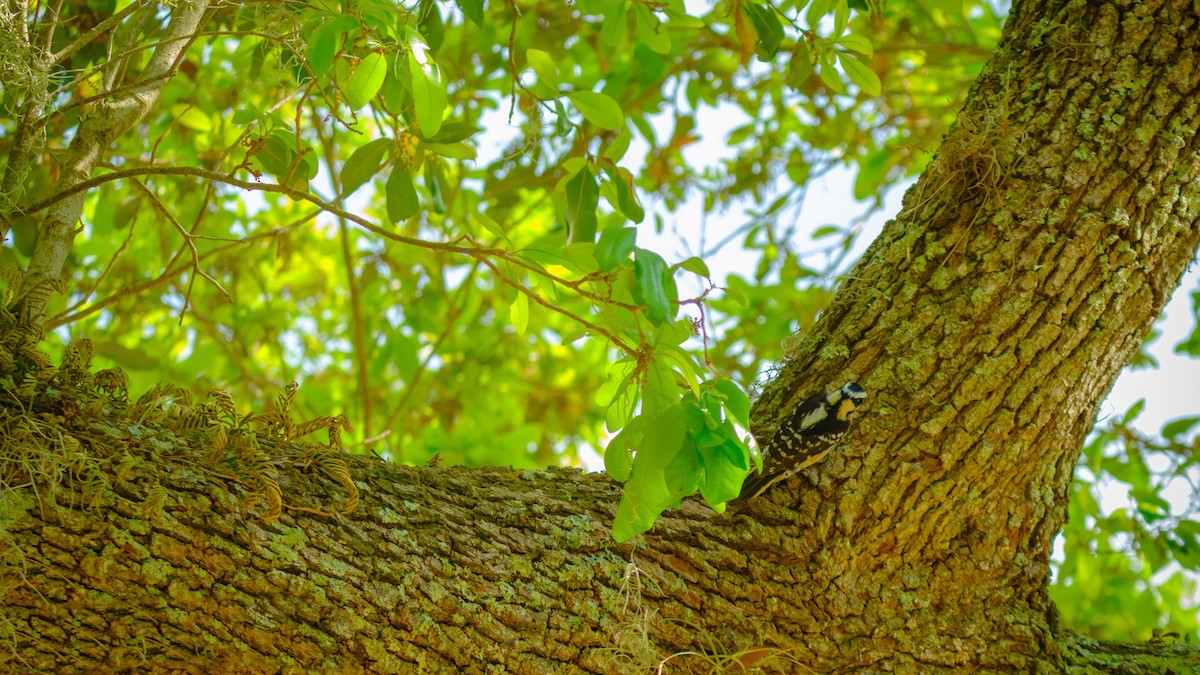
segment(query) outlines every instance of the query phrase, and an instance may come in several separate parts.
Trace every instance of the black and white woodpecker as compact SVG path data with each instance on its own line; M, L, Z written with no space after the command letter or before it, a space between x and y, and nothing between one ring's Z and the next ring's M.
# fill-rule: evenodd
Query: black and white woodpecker
M845 435L856 412L867 396L866 391L855 382L849 382L832 392L820 392L802 401L782 422L768 444L762 450L763 467L761 473L749 475L737 499L747 500L758 496L777 483L792 476L824 459Z

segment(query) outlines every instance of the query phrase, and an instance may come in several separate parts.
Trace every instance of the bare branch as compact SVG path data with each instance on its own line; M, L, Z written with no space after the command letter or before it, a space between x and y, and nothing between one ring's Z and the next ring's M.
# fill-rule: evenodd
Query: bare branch
M72 308L58 314L46 321L46 327L52 329L84 319L91 315L124 299L164 285L185 271L189 264L185 263L176 264L180 256L177 255L160 275L152 279L130 286L125 286L115 293L83 309L76 311ZM242 239L206 252L200 255L201 261L233 250L243 245L283 236L322 213L319 209L315 209L284 226L253 234Z

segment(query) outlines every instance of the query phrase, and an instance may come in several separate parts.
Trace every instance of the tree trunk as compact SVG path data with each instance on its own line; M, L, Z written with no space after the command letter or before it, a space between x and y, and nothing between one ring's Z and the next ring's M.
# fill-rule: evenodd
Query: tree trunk
M53 508L19 492L2 514L15 543L4 581L5 631L20 665L63 672L120 670L399 672L637 672L667 662L685 673L733 663L825 672L971 670L1187 672L1200 666L1200 651L1189 645L1111 645L1082 640L1059 627L1046 591L1051 543L1066 517L1068 490L1081 443L1120 369L1130 360L1200 243L1200 18L1191 0L1112 3L1017 2L996 54L934 162L841 289L814 331L803 338L754 409L760 438L799 397L853 378L871 393L868 406L842 449L808 472L721 516L690 500L634 544L616 545L608 538L618 487L603 477L568 471L416 469L363 459L349 460L364 498L351 515L325 518L289 510L275 523L243 503L243 490L197 469L198 462L158 457L152 466L169 497L161 518L143 511L146 488L118 482L95 509ZM280 448L287 503L312 508L339 501L337 484L302 467L301 455Z

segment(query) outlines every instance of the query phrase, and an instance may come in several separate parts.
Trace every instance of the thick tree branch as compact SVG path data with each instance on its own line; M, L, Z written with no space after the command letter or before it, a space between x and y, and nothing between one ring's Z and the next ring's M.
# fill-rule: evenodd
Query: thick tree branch
M174 7L164 41L153 53L142 75L149 84L100 103L89 117L81 123L64 159L60 182L60 192L67 191L87 181L93 169L102 162L111 142L131 129L151 108L168 80L164 75L173 71L191 41L175 39L198 32L209 0L182 0ZM47 282L58 278L71 249L83 205L83 194L74 193L51 207L42 224L36 246L18 295L28 316L40 322L50 290Z

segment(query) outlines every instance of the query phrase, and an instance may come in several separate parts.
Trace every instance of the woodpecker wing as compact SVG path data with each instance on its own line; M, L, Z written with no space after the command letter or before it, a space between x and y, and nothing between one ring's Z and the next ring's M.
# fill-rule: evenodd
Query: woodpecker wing
M853 415L866 396L866 391L852 381L832 393L818 393L802 401L783 421L770 441L762 451L764 468L760 474L753 474L747 478L738 499L749 499L758 496L775 484L800 472L825 458L847 432Z

